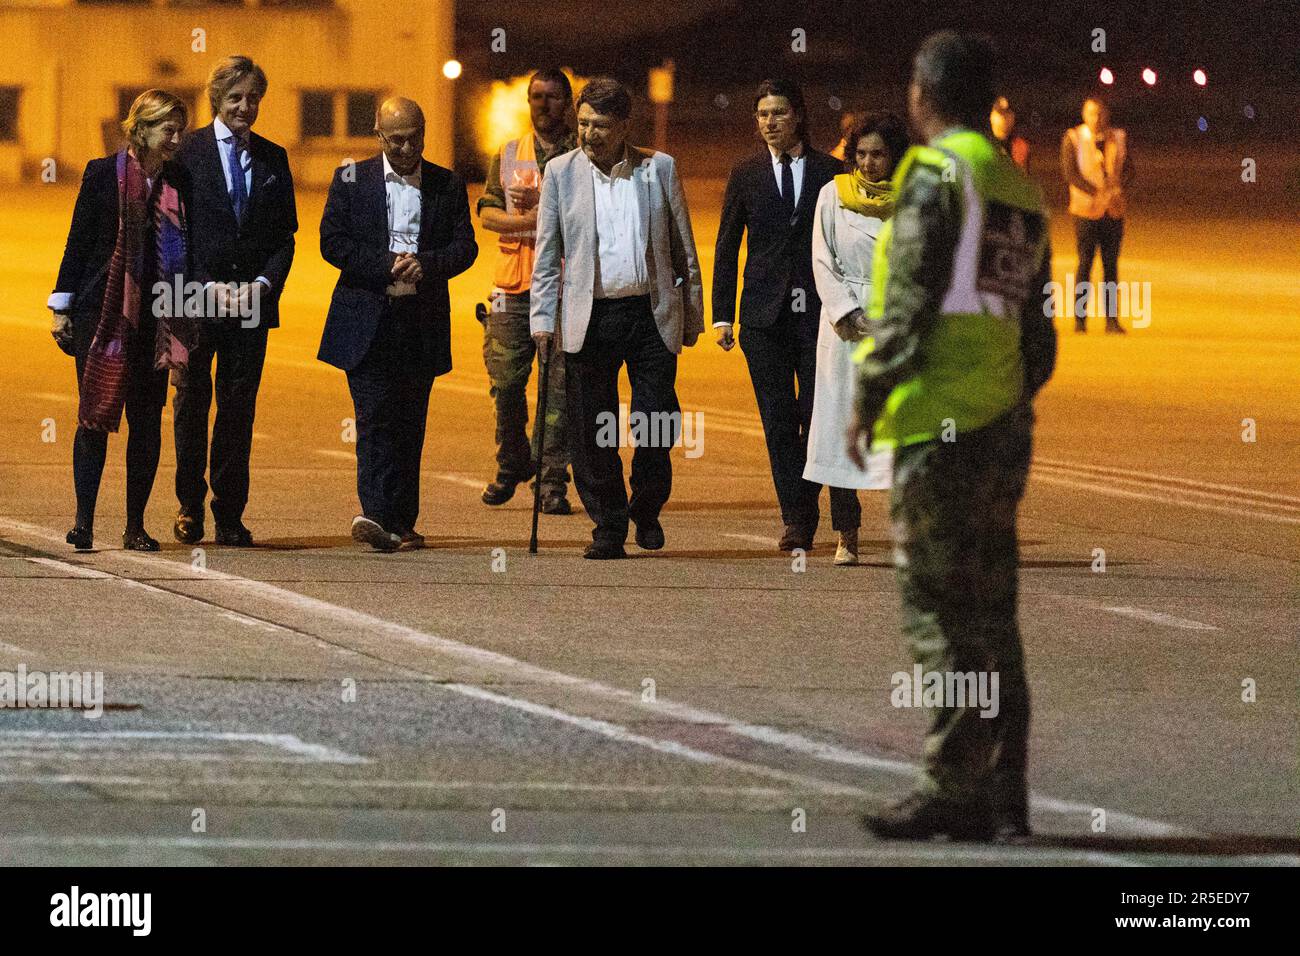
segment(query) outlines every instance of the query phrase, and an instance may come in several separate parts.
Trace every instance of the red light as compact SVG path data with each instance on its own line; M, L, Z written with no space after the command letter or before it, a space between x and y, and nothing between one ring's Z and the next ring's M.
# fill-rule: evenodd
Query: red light
M1155 71L1149 67L1142 70L1142 80L1149 86L1154 86L1157 80L1157 75Z
M1111 85L1114 80L1113 72L1108 68L1102 68L1099 75L1100 82L1106 85Z
M1207 85L1207 75L1203 69L1198 69L1194 71L1193 78L1196 84L1203 87Z

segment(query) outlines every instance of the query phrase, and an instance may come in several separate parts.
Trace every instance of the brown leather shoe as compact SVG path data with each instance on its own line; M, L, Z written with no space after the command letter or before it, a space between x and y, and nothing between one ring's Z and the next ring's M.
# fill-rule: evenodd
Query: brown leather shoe
M203 519L182 511L177 514L173 528L173 534L177 541L186 544L195 544L202 540L204 533L204 524Z
M413 550L424 549L426 546L425 537L417 531L413 529L407 529L395 532L399 535L401 545L400 550Z
M481 499L485 504L492 506L499 506L509 501L513 496L517 486L517 482L497 479L488 484L482 494Z
M806 552L812 550L815 532L798 525L790 524L784 526L784 532L778 544L778 550L785 552L801 549Z

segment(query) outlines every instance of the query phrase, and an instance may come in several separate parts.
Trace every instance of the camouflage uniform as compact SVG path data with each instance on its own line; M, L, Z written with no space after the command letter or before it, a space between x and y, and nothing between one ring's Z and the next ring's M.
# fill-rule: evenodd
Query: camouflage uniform
M1032 294L1021 310L1021 353L1025 368L1022 403L984 427L958 433L955 441L932 440L896 447L890 511L904 632L913 657L925 672L998 672L998 716L981 719L979 705L935 708L925 741L919 792L964 804L991 801L995 809L1022 813L1027 801L1026 765L1030 706L1017 618L1018 555L1016 513L1028 477L1033 419L1030 400L1052 374L1057 337L1040 295ZM894 387L912 377L924 365L927 333L933 327L950 280L963 209L959 183L945 182L937 169L918 163L903 183L895 213L883 318L874 334L875 347L859 366L858 415L863 423L875 421ZM1034 289L1042 289L1050 280L1050 249L1043 253Z
M527 432L528 414L526 393L536 350L529 331L529 293L513 295L494 289L485 323L483 353L495 407L498 480L516 483L530 479L537 453L535 429L531 442ZM545 442L542 459L543 493L566 493L569 462L563 352L556 348L552 353L547 402ZM485 206L506 210L504 187L501 181L499 154L493 154L483 195L476 205L480 217ZM572 132L557 142L553 153L545 154L538 142L536 159L542 171L547 160L576 148L576 137Z

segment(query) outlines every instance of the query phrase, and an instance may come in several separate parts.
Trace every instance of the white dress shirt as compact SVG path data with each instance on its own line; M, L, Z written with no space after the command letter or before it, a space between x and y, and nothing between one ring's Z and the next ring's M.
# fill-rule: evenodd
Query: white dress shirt
M228 196L233 191L231 175L231 154L235 149L235 135L219 118L214 117L212 126L217 143ZM244 173L245 189L245 196L251 198L253 172L251 154L245 140L245 147L239 154L239 164ZM263 283L269 290L272 286L270 280L263 276L258 276L255 281ZM211 287L215 283L210 281L204 287Z
M624 158L613 166L608 176L592 163L592 175L595 200L597 240L594 298L613 298L649 294L650 286L645 260L647 244L645 225L641 219L631 159L626 152Z
M391 165L386 154L383 154L383 161L389 236L389 251L397 253L414 253L418 251L418 241L421 225L421 167L417 166L415 172L406 176L398 174ZM389 296L408 296L416 293L416 284L405 282L394 282L387 287L386 292Z

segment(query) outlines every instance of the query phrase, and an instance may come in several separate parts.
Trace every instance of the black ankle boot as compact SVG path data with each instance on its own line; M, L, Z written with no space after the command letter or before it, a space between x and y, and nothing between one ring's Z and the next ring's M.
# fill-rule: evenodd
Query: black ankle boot
M93 532L89 526L78 525L69 531L65 539L67 543L73 546L78 551L87 551L93 549Z
M142 527L140 528L128 528L123 535L123 545L126 550L156 552L160 550L159 542L148 535Z

